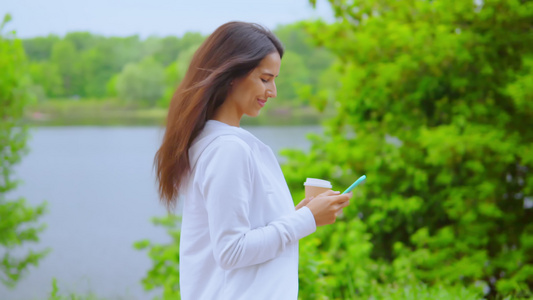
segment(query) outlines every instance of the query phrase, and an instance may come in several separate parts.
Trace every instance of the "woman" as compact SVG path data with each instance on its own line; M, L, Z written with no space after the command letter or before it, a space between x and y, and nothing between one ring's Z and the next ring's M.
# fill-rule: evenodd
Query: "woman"
M305 199L295 208L288 188L278 163L271 149L239 126L242 115L257 116L270 98L276 97L275 79L279 73L283 49L280 42L271 32L256 24L237 22L230 22L219 27L198 49L182 82L175 93L169 108L166 130L162 144L155 157L160 196L169 208L175 207L178 193L183 201L183 210L180 245L180 290L182 299L297 299L298 287L298 240L314 232L317 226L333 223L337 215L349 202L350 194L341 195L331 191L311 199Z

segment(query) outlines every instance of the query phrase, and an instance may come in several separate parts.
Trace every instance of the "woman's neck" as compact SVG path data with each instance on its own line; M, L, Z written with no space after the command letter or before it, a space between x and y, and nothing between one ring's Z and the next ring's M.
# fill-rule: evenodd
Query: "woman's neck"
M225 101L217 110L212 118L214 120L236 127L240 127L240 121L242 117L242 114L239 114L236 109L231 109L231 107L226 104L230 102L229 101Z

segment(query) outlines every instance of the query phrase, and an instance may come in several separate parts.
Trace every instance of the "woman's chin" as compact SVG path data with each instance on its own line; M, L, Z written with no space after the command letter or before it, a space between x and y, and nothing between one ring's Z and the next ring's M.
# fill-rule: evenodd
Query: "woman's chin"
M260 112L260 110L258 110L250 113L246 113L247 116L251 117L255 117L259 116Z

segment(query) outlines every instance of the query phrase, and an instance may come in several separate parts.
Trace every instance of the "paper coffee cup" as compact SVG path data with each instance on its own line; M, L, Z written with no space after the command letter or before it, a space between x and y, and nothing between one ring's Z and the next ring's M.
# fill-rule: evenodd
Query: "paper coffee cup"
M305 197L307 198L311 197L315 197L320 194L332 189L332 186L330 182L325 180L313 178L307 178L305 184L304 182L305 190Z

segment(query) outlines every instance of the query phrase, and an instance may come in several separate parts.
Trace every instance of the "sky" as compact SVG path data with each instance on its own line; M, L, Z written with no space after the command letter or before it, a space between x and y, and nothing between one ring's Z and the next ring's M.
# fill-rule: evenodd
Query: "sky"
M4 32L14 30L19 38L26 38L51 34L63 36L68 32L77 31L86 31L107 36L127 36L137 34L144 38L153 35L162 36L173 35L180 36L189 31L194 31L209 34L223 23L236 20L241 21L255 22L272 29L281 24L288 24L300 20L312 18L321 18L327 21L333 21L333 13L326 0L318 0L315 10L307 0L270 0L266 1L248 0L195 0L191 1L175 0L83 0L0 0L0 19L4 17L5 13L11 13L13 20L4 28Z

